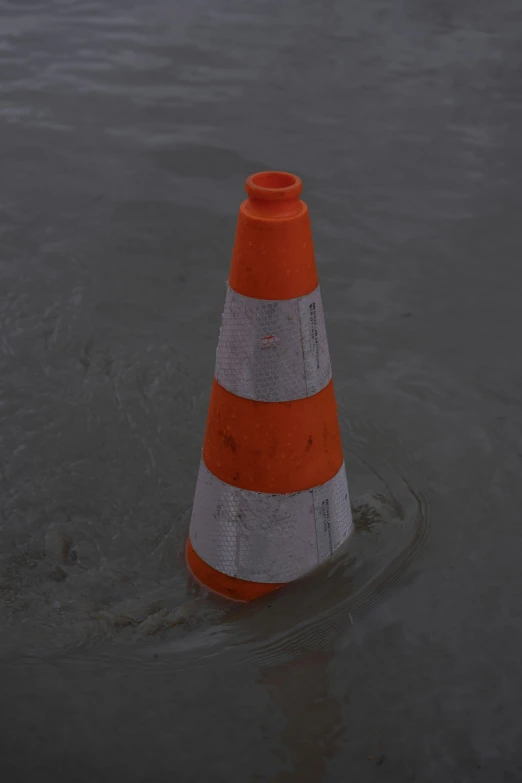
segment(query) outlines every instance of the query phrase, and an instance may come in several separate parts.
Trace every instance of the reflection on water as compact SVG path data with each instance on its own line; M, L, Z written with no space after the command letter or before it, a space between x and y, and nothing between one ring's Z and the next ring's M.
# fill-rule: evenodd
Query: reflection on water
M327 761L334 755L344 731L340 707L336 697L329 692L328 665L334 653L302 650L299 661L293 665L286 663L261 672L261 682L269 688L275 703L282 712L286 725L281 734L281 749L274 750L284 769L271 779L271 783L285 783L298 780L304 783L316 783L324 779Z

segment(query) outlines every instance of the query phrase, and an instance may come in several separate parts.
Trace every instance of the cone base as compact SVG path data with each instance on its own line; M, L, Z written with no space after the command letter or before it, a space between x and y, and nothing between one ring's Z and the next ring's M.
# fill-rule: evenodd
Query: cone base
M186 559L188 567L195 579L212 592L233 600L243 602L248 602L266 595L282 587L285 583L261 583L248 581L226 575L216 570L203 561L195 551L189 538L186 547Z

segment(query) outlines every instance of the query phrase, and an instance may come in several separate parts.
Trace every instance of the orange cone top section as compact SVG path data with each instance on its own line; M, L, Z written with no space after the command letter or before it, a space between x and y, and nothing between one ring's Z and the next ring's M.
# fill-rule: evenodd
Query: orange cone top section
M203 453L203 459L208 469L217 477L228 484L247 490L268 493L288 494L309 489L329 481L341 468L343 457L333 382L315 396L289 402L261 402L239 397L227 391L214 380L211 396Z
M229 283L234 290L243 295L258 299L279 300L296 298L311 293L318 285L318 280L308 208L299 198L303 185L297 176L283 172L263 172L250 176L246 182L247 199L240 208L232 259Z

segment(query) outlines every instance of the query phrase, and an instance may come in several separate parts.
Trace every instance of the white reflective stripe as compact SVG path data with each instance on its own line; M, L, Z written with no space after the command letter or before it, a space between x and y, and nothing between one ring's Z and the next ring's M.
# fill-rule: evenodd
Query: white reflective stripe
M201 461L190 527L190 538L195 551L208 565L229 576L262 583L278 583L292 581L307 573L329 557L351 532L353 527L345 466L329 481L319 487L291 494L268 494L244 490L224 483L210 472Z
M320 288L303 297L287 300L261 300L243 296L228 287L217 352L215 376L220 385L237 396L261 401L274 402L296 400L311 396L325 388L331 379L331 368Z

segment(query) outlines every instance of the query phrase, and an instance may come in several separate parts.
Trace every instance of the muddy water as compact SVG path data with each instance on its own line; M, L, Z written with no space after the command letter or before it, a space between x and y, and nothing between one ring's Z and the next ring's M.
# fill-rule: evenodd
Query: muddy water
M516 0L389 1L223 0L130 2L0 0L0 674L1 714L0 771L11 781L296 781L522 781L521 599L522 335L519 196L522 181L521 10ZM306 580L254 605L238 607L208 596L187 577L183 558L237 208L247 173L279 167L301 174L312 216L357 534L334 561Z

